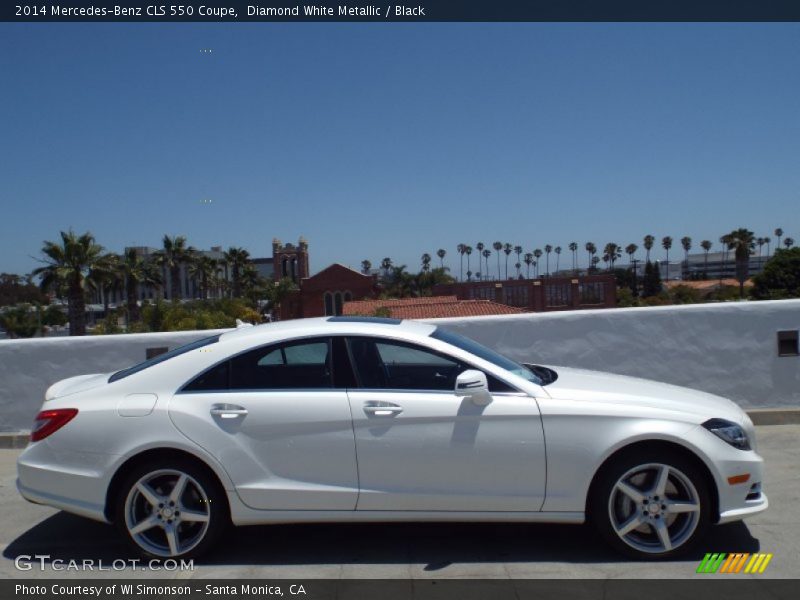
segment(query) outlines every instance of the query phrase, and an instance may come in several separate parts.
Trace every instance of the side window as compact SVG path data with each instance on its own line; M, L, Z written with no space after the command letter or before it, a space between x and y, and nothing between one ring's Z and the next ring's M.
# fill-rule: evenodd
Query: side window
M230 362L230 390L245 389L250 390L328 388L333 388L330 364L330 340L317 338L262 348L250 351L235 357Z
M377 340L369 338L351 338L349 342L352 355L362 388L425 390L453 390L455 386L455 377L467 368L459 361L418 346L389 340Z
M183 387L182 391L227 391L229 388L229 379L230 361L228 360L213 367L200 375Z

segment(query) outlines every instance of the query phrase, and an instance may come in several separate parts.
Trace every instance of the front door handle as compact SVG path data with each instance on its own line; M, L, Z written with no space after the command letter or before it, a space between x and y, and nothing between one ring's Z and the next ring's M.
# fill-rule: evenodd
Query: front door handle
M396 416L403 412L403 408L397 405L389 404L380 405L376 404L365 404L363 408L364 411L367 415L381 417Z
M232 404L213 404L209 413L214 416L218 416L224 419L229 419L236 418L240 416L244 416L248 414L248 410L241 406Z

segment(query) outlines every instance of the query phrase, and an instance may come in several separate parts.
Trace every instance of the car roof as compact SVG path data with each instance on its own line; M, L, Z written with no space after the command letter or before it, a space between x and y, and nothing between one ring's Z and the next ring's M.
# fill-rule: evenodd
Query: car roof
M228 341L241 340L263 337L268 338L315 335L385 335L393 337L400 333L421 336L428 336L436 330L436 326L425 322L374 317L347 316L349 317L326 317L295 319L251 326L243 326L231 331L222 334L219 341Z

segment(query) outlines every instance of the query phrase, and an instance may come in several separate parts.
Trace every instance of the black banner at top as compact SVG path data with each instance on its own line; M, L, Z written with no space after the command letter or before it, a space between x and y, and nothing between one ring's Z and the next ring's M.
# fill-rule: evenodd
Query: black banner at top
M289 22L400 22L697 22L800 21L800 0L410 0L398 4L396 0L311 1L285 0L254 0L247 2L236 0L174 0L174 4L135 0L57 1L16 1L0 3L0 20L14 22Z

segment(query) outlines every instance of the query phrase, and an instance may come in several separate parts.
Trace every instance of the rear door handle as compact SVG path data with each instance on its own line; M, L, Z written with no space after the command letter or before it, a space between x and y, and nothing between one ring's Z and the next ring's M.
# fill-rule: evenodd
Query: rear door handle
M403 412L402 406L394 405L381 405L367 404L362 408L367 415L384 417L391 416L395 416Z
M232 404L213 404L209 413L214 416L218 416L224 419L229 419L247 415L248 413L247 409L241 406Z

